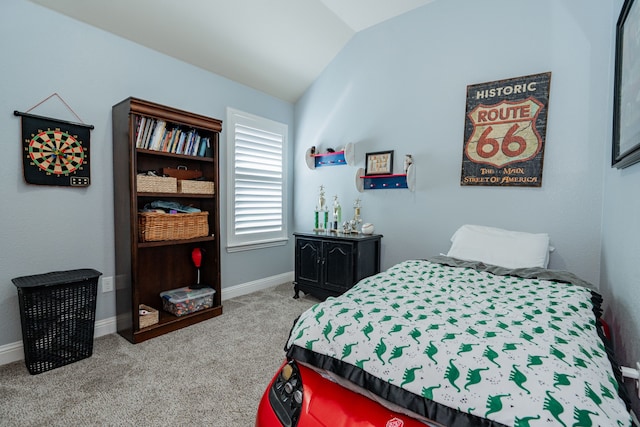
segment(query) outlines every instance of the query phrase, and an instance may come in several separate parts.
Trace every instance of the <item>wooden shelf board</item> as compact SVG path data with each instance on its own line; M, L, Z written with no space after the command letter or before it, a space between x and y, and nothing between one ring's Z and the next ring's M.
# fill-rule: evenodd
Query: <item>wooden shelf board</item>
M214 197L214 194L189 193L171 193L149 192L138 192L137 195L139 197L150 197L155 198L159 197L176 198L210 198Z
M184 244L188 244L201 242L214 241L216 236L205 236L201 237L192 239L176 240L154 241L150 242L139 242L138 245L139 248L152 247L166 246L170 246Z
M134 332L133 337L134 342L137 343L162 335L175 330L180 329L211 318L221 315L223 311L223 306L218 306L203 310L187 315L178 317L160 310L159 321L158 323Z
M156 150L151 150L139 148L136 148L136 152L139 154L143 154L148 155L169 157L182 159L189 160L195 160L205 162L213 162L214 160L212 157L188 155L172 153Z

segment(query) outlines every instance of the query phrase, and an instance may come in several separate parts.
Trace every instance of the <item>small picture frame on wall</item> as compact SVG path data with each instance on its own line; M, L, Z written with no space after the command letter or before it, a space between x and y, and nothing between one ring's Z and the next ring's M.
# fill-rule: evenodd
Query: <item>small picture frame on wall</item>
M619 169L627 167L640 161L640 100L638 96L640 89L640 1L632 0L625 0L617 23L616 32L615 78L614 85L614 121L612 160L612 166Z
M394 151L392 150L390 151L386 151L366 153L366 163L365 174L366 176L377 175L391 175L393 172L393 157Z

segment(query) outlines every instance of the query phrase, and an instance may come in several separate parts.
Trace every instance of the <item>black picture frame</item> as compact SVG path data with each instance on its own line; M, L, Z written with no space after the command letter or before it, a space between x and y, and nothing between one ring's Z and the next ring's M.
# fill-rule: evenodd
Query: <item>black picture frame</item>
M393 174L393 160L394 150L384 151L366 153L365 162L365 176L380 175L389 175Z
M614 107L612 161L612 167L620 169L625 168L640 161L640 3L635 0L625 0L616 27L615 77L614 86Z

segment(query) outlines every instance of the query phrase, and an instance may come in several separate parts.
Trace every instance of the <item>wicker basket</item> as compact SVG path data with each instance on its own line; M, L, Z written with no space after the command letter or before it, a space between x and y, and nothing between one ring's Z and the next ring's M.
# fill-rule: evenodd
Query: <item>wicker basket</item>
M177 179L170 177L160 177L144 175L137 175L137 192L147 192L170 193L177 193Z
M210 181L183 180L178 180L177 184L179 193L202 194L207 194L214 195L214 182Z
M208 212L167 214L169 213L144 212L138 214L139 224L139 242L189 239L199 237L207 236L209 232L208 221Z
M159 321L159 314L158 310L144 304L140 304L139 307L140 310L147 310L148 314L139 316L139 327L140 329L148 327L158 323Z

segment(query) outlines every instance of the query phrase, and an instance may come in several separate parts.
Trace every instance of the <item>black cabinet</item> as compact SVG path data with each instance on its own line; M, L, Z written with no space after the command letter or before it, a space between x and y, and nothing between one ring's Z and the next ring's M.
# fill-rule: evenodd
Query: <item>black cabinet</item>
M295 239L295 265L294 298L298 298L301 291L323 300L330 296L337 296L349 289L360 280L364 278L380 272L380 249L382 235L354 235L329 233L317 233L294 233Z

